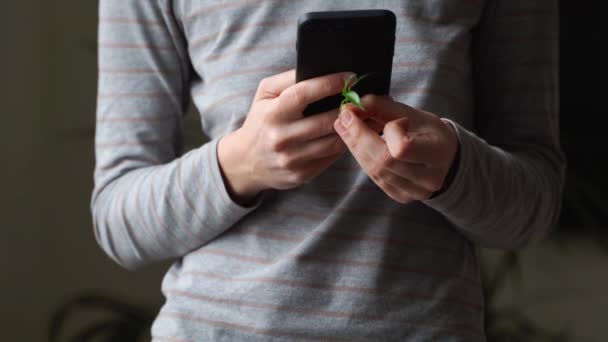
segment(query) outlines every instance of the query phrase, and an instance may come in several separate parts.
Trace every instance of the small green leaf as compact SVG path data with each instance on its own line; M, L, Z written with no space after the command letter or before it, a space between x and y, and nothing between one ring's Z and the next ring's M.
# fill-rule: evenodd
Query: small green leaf
M354 91L349 91L343 94L346 99L351 103L355 104L358 107L363 110L365 110L361 103L359 95Z

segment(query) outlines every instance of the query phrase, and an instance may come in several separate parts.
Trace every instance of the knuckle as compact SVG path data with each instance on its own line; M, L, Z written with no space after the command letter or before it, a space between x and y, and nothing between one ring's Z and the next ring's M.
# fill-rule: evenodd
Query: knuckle
M332 94L336 92L336 90L339 86L339 78L335 78L327 79L328 78L320 80L319 88L323 94Z
M403 139L401 140L400 140L396 147L395 156L394 155L395 158L400 159L405 158L408 152L409 146L410 146L408 142L404 139Z
M388 168L392 168L394 167L396 163L396 159L395 158L388 149L384 149L380 158L379 159L378 167L381 169Z
M285 147L286 143L285 139L279 131L275 129L271 129L270 131L269 129L268 135L267 135L271 150L274 152L278 152L282 151Z
M415 200L422 201L427 199L431 196L432 192L428 191L421 191L418 193L413 195L413 199Z
M386 192L387 184L385 180L380 177L376 174L370 174L370 176L375 183L382 189Z
M428 118L433 125L438 126L442 128L447 128L446 124L442 121L440 117L430 114L432 115L428 115Z
M373 181L381 187L385 187L387 185L386 181L383 176L383 167L380 163L376 163L374 164L373 164L369 172L369 176L371 177Z
M290 182L293 184L301 184L306 182L307 180L307 176L305 173L301 172L294 172L290 174L289 178L289 182Z
M354 149L358 145L358 143L362 136L360 128L355 124L351 124L349 128L348 129L348 136L350 137L351 145Z
M412 138L404 138L399 140L394 147L393 152L393 157L397 159L402 159L406 158L409 152L411 145L411 140L407 140Z
M403 195L405 196L399 196L398 202L401 204L408 204L414 201L413 200L413 199L408 196Z
M324 115L321 121L320 122L320 131L327 134L335 132L334 127L334 123L336 119L336 115Z
M413 201L412 200L407 194L403 192L396 193L390 192L392 193L387 193L388 196L395 201L401 204L407 204Z
M278 153L276 157L276 162L278 167L282 169L288 169L292 167L293 163L293 159L288 154L284 153Z
M263 91L269 88L270 84L271 84L271 80L267 77L265 78L264 78L260 81L258 86L258 90L262 90Z
M378 106L378 102L380 98L379 96L372 94L367 94L369 95L365 95L361 100L363 105L367 108L367 107L374 108Z
M331 146L329 150L337 154L342 152L347 148L342 140L338 137L334 137L332 140Z
M387 123L385 128L388 130L398 130L399 128L399 124L398 120L392 120Z
M443 178L439 177L434 177L430 179L428 183L430 190L433 192L439 191L443 186L444 181Z
M390 195L391 198L397 202L401 204L405 204L408 203L408 199L405 197L404 196Z
M286 96L288 100L293 106L300 107L307 104L306 103L305 99L304 90L300 87L294 87L288 88L288 89L285 93Z

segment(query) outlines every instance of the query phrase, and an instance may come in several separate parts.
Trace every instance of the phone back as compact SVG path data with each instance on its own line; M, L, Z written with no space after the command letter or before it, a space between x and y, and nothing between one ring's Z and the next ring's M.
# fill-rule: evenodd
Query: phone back
M365 74L369 75L353 89L362 96L372 93L379 95L389 95L395 39L396 17L390 10L360 10L355 11L315 12L308 13L301 17L298 24L297 59L296 82L336 72L351 71L360 76ZM337 108L341 101L341 95L336 95L309 105L303 114L308 115L322 112Z

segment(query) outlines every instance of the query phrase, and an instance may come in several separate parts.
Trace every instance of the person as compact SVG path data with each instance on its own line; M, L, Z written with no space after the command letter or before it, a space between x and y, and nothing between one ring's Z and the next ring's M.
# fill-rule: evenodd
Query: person
M555 1L494 0L480 1L324 1L100 0L99 75L97 110L95 184L91 204L95 235L101 247L117 263L131 270L162 260L175 260L161 284L166 300L152 326L153 341L266 341L270 340L377 341L427 340L484 341L483 302L477 247L516 250L542 239L557 221L565 164L558 140L557 5ZM307 104L340 91L349 71L294 83L296 20L307 11L386 8L398 16L391 97L365 96L365 112L351 106L307 117L301 114ZM190 151L183 151L182 119L191 100L200 113L201 130L209 141Z

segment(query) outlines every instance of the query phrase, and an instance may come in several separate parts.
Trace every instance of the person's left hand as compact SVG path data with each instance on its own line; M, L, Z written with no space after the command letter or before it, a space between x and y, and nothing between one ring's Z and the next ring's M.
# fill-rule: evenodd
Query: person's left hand
M443 187L446 176L453 162L459 146L457 134L451 124L431 113L416 109L394 101L388 97L369 95L363 98L361 102L365 109L365 113L353 105L345 105L340 116L334 123L334 127L357 161L374 182L390 197L396 201L405 204L415 200L424 200ZM384 125L384 134L382 138L359 117L372 118L375 126Z

